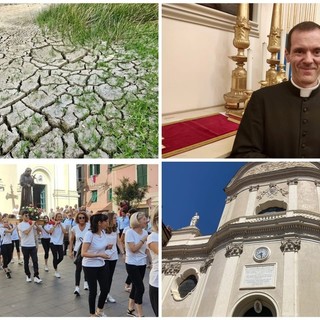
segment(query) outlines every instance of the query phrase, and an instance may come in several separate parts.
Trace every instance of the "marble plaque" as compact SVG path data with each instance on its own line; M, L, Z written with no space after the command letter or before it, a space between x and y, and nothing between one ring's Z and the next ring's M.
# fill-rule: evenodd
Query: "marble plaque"
M241 284L240 289L257 288L274 288L276 283L276 273L277 269L276 267L276 263L267 263L269 264L251 265L246 265L243 270Z

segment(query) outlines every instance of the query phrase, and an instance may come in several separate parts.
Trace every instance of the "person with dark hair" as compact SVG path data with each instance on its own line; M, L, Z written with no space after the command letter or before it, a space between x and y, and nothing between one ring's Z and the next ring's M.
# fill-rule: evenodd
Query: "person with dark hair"
M291 29L288 36L285 53L287 62L291 64L292 74L291 80L275 85L266 87L254 92L248 104L238 130L230 157L257 158L320 158L320 109L319 105L320 97L319 79L320 71L320 26L312 21L306 21L298 24Z
M89 287L89 311L91 316L95 316L102 317L106 316L103 311L104 306L107 295L107 280L109 271L105 262L105 260L111 257L105 253L108 244L108 240L106 236L105 230L107 226L108 216L102 213L91 215L90 220L90 225L91 229L85 234L82 246L81 254L83 258L82 263L83 269L86 276ZM95 308L96 304L97 288L97 283L99 283L100 293L98 298L97 309Z
M38 258L37 254L36 239L37 232L40 232L41 230L37 224L33 221L29 220L29 215L28 211L22 211L22 222L18 223L18 228L21 239L21 246L24 262L24 269L26 276L26 281L31 283L31 273L29 268L29 264L30 256L33 264L34 278L34 282L38 284L42 282L39 276Z
M116 300L110 295L110 291L112 283L113 276L118 258L117 244L121 254L124 255L124 250L119 238L119 231L117 227L117 215L113 212L108 212L108 224L106 228L106 234L108 242L106 253L110 258L105 261L108 270L107 289L107 301L115 304Z
M142 305L145 288L143 283L143 279L145 274L147 261L147 247L146 243L148 234L145 229L148 223L148 220L144 212L135 212L130 219L130 229L126 233L125 239L126 251L126 260L125 260L127 272L132 282L132 288L129 297L127 316L136 316L143 317L143 310ZM135 307L137 312L135 314Z
M149 296L152 308L157 318L158 316L158 286L159 288L158 271L159 268L158 263L158 245L159 241L158 232L158 208L155 208L151 215L151 221L152 231L150 235L149 234L147 240L147 244L151 257L152 265L151 270L149 276Z
M71 229L70 234L70 249L69 256L73 259L77 254L80 249L82 243L86 233L89 231L90 226L88 217L85 211L81 211L76 214L75 221L76 225ZM75 262L76 266L75 275L75 288L74 292L78 297L80 294L80 287L79 289L80 284L82 267L82 259ZM84 291L89 289L86 277L86 273L84 276Z

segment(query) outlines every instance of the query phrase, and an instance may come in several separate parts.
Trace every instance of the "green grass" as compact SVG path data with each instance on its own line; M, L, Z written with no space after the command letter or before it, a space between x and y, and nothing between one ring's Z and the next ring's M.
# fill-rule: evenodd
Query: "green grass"
M158 41L158 4L130 4L126 3L120 4L111 3L101 4L89 4L83 3L81 4L57 4L53 5L47 10L41 13L37 18L37 23L41 26L53 31L58 31L69 38L72 42L82 44L102 39L110 43L114 42L125 41L128 48L135 49L144 53L144 47L150 47L149 41Z

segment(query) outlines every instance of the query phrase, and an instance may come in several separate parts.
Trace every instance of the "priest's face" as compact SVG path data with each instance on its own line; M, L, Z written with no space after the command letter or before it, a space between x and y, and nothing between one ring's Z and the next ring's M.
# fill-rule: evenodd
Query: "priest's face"
M291 39L291 45L290 52L286 51L286 58L288 62L290 62L292 70L292 78L295 84L301 87L306 88L315 86L317 84L317 80L320 74L320 30L318 29L308 31L302 31L296 30L292 32Z

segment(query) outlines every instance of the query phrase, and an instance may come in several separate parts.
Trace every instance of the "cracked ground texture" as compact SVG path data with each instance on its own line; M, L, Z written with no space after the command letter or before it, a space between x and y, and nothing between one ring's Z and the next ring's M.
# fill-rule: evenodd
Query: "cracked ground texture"
M33 21L37 10L48 5L38 4L28 5L0 5L0 158L113 158L122 157L118 145L118 140L123 138L124 133L130 136L127 140L133 150L137 149L135 157L140 158L137 142L146 139L145 144L149 144L147 138L158 133L145 131L144 137L135 136L134 127L124 128L132 115L127 111L128 104L133 103L147 96L149 88L145 76L152 72L157 72L157 61L149 60L146 65L134 52L126 52L121 45L117 44L107 46L104 41L88 46L77 47L68 43L57 35L43 33ZM150 123L158 123L157 111L149 119ZM157 157L157 151L149 149L146 157ZM150 90L157 93L157 87ZM15 8L13 16L11 8Z

